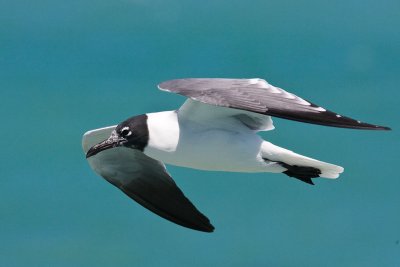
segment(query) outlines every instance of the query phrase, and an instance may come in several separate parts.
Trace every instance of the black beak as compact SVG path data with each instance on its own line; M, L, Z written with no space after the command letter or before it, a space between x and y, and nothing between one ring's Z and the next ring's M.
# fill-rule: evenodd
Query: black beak
M86 158L92 157L100 152L108 149L113 148L120 146L127 141L125 139L116 137L112 135L111 137L97 144L90 148L86 154Z

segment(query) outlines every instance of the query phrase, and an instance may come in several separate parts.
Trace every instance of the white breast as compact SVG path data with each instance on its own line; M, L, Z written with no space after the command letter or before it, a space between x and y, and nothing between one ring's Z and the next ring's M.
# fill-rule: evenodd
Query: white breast
M242 171L246 172L259 171L266 166L260 156L260 150L262 139L252 131L244 132L237 132L224 130L219 128L215 129L210 126L209 128L189 121L179 121L175 111L164 112L148 114L149 142L144 152L149 156L168 164L205 170L234 171Z

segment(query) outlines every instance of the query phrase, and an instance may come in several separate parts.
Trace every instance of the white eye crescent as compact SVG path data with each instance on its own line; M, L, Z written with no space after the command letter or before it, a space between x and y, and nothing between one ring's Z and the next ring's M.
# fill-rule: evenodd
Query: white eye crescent
M125 127L123 128L122 128L120 132L123 137L127 137L131 135L132 133L129 128L130 127Z

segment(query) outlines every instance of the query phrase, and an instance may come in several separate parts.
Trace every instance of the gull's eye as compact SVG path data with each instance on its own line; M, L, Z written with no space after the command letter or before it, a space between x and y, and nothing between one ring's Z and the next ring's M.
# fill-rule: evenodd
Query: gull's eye
M127 137L131 135L132 133L129 128L130 127L125 127L121 129L120 134L122 137Z

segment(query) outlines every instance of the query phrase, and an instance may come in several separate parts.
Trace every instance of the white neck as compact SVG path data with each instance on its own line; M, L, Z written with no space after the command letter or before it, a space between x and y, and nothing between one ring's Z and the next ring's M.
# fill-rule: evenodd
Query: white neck
M178 144L180 131L176 111L165 111L163 112L151 113L147 114L148 118L147 120L147 124L149 132L149 141L144 153L154 158L158 159L157 152L171 152L175 151Z

